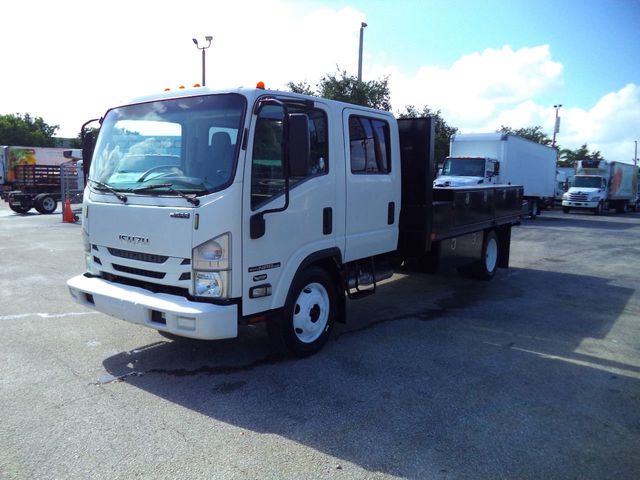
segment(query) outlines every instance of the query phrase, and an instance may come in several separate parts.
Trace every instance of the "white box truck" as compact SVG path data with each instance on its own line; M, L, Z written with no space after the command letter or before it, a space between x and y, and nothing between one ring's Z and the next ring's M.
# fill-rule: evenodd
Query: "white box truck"
M213 91L203 87L144 98L108 111L103 119L92 159L84 198L82 226L86 272L67 281L71 295L78 303L115 317L161 331L166 335L206 339L237 337L239 325L264 321L276 346L299 356L311 355L324 345L335 321L345 321L345 300L363 298L375 291L377 282L390 277L397 267L412 265L429 269L444 261L480 278L491 279L497 267L508 267L512 225L520 220L523 202L521 186L494 185L433 189L434 120L430 118L396 120L391 113L324 99L257 88Z
M524 196L529 205L529 213L532 218L539 214L542 207L553 206L556 176L556 151L552 148L512 134L492 133L483 134L457 134L451 137L450 155L446 158L442 168L434 182L434 186L439 187L493 184L505 184L522 185L524 189Z
M564 212L568 213L572 210L589 210L598 215L613 208L619 213L625 213L630 208L635 209L638 189L638 167L628 163L614 161L596 160L579 160L576 164L576 171L572 187L563 195L562 208Z

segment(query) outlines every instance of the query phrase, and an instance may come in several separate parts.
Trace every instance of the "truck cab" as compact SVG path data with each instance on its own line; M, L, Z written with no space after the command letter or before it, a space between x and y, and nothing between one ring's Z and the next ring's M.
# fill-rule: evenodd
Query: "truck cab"
M336 265L353 264L360 260L397 249L400 202L400 160L397 126L392 114L352 105L262 89L241 89L219 93L200 88L139 99L106 112L94 150L84 200L82 226L87 272L68 281L71 294L79 302L113 316L176 335L204 339L235 338L239 322L252 323L291 304L291 286L309 280L309 295L301 300L305 312L293 317L296 324L298 353L316 348L330 324L326 304L337 304L342 282ZM305 266L327 264L323 275Z
M438 176L433 183L435 187L456 187L496 183L499 171L499 162L494 159L486 157L447 157Z
M609 173L609 169L604 161L580 160L576 166L576 173L573 179L573 184L562 197L562 209L566 214L572 209L587 209L599 214L608 208L608 189L610 180Z

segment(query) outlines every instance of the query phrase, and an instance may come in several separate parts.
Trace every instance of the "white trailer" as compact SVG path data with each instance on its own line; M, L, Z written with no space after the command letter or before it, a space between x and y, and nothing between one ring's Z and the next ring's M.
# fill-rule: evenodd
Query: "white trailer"
M485 134L458 134L451 137L450 155L446 158L438 177L434 182L434 186L441 187L486 184L507 184L523 186L525 199L529 201L529 211L532 218L539 214L541 207L553 205L556 177L556 151L552 148L512 134L489 133Z
M632 164L614 161L596 160L579 160L576 165L576 173L574 179L573 186L563 195L562 206L564 212L568 213L572 210L590 210L597 215L614 208L619 213L625 213L631 208L636 209L638 186L638 168Z
M79 303L103 313L176 336L213 340L238 336L238 325L264 321L275 344L301 357L313 353L323 346L335 321L345 321L345 299L359 299L375 292L377 282L388 277L401 265L430 269L445 260L480 278L490 279L498 267L508 267L512 224L519 221L522 209L522 186L484 186L432 189L434 130L434 119L395 119L391 113L319 98L261 89L212 91L205 87L144 98L106 112L92 157L84 156L91 164L84 196L82 227L86 272L67 281L72 297Z

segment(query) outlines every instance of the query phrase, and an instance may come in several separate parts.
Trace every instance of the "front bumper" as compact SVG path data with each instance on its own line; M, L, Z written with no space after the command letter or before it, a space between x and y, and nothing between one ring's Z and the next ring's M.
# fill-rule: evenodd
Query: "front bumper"
M577 201L563 200L562 202L562 206L564 207L579 208L583 208L594 209L598 207L599 201Z
M211 340L237 337L238 327L238 305L219 305L189 301L185 297L161 293L154 293L142 288L116 284L100 278L79 275L66 281L72 298L80 304L106 314L129 322L146 326L153 329L167 332L180 336L199 339Z

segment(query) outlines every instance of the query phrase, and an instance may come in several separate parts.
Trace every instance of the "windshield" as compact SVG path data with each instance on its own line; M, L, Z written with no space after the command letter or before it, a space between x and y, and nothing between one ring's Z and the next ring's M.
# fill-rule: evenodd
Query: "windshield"
M443 168L443 175L458 176L465 176L484 177L485 163L485 158L458 158L452 157L446 159Z
M233 180L245 106L246 102L242 96L234 94L225 94L164 100L121 107L109 111L102 124L89 175L90 179L119 191L134 191L139 194L168 194L187 193L204 194L224 188Z
M574 176L573 187L592 188L602 188L602 177L585 176Z

